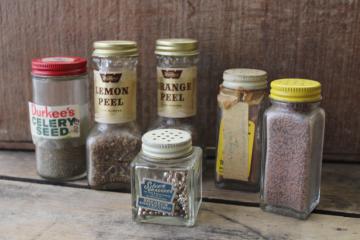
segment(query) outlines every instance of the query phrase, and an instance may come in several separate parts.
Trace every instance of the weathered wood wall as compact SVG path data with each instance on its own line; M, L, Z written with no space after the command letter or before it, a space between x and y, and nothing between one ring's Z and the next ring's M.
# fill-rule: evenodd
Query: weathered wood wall
M204 132L203 137L204 143L209 146L215 146L216 97L223 70L233 67L247 67L267 70L271 79L283 77L304 77L319 80L323 85L323 106L327 113L327 124L325 153L335 156L347 156L351 159L360 159L360 112L357 108L360 97L360 1L356 0L248 0L244 1L194 0L181 1L157 0L105 0L40 0L36 1L14 0L1 0L0 5L0 140L3 147L20 147L31 141L28 124L27 101L31 99L30 60L35 57L58 55L75 55L89 57L92 49L92 42L96 40L111 39L128 39L138 41L141 50L139 72L138 122L145 128L156 116L156 97L154 43L157 38L168 37L191 37L200 40L201 52L199 83L199 112L196 125Z

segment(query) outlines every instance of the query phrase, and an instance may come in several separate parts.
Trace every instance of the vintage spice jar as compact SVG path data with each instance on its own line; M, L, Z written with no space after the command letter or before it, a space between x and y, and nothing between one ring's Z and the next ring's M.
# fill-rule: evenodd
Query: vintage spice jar
M139 151L141 147L141 134L138 126L136 123L136 97L138 50L136 42L130 41L98 41L94 43L93 61L94 75L94 102L95 124L90 133L87 140L87 156L88 182L91 188L103 190L111 189L118 190L130 190L130 163Z
M218 134L217 152L215 174L215 182L217 187L237 190L252 191L254 192L259 191L260 185L261 161L261 134L263 113L267 104L267 73L263 70L239 68L226 70L223 75L223 82L220 86L220 91L217 97L218 101L218 122L217 126Z
M47 57L47 58L32 59L32 75L33 101L29 103L30 124L32 136L36 151L36 165L38 174L42 177L52 180L62 181L78 179L85 176L86 172L86 149L85 144L88 131L88 84L86 64L86 60L79 57Z
M132 207L133 219L138 222L190 226L194 225L202 200L202 176L201 172L202 152L201 148L192 146L191 134L183 130L173 129L158 129L150 131L143 135L142 140L142 149L132 163L131 171L132 177Z
M165 128L172 128L181 129L190 132L195 145L199 145L199 134L194 124L197 108L197 65L199 58L198 41L194 39L189 39L176 38L172 39L157 39L155 52L157 59L157 106L158 118L150 129Z
M267 109L264 115L264 150L262 172L261 199L261 207L263 210L302 219L306 219L319 203L320 199L320 188L322 157L325 120L325 114L322 108L320 108L321 92L321 84L316 81L304 79L280 79L272 82L270 95L271 103L271 107Z

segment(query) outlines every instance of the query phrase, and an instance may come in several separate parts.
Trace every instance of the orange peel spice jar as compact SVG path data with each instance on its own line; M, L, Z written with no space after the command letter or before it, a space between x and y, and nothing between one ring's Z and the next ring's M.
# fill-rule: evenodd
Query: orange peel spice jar
M261 129L263 112L267 104L267 74L264 70L250 69L229 69L224 72L223 77L224 81L220 87L220 91L218 95L218 104L219 108L218 117L218 137L215 182L217 187L239 190L252 191L258 191L260 184L261 158Z

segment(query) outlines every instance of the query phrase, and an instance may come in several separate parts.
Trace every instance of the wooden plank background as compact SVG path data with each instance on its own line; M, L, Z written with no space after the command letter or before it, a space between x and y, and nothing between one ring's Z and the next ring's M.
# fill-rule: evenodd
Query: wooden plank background
M323 85L323 105L327 114L325 153L336 157L359 160L360 152L360 111L357 110L360 97L360 1L354 0L246 0L242 1L196 0L179 1L173 0L105 0L41 0L35 1L13 0L1 0L0 5L0 139L2 148L27 148L31 140L28 123L27 101L31 99L30 63L32 58L37 57L59 55L77 55L89 58L92 50L92 42L96 40L113 39L125 39L136 40L140 45L138 120L144 129L156 118L156 97L154 44L157 38L170 37L191 37L199 40L201 53L199 80L199 108L196 124L203 133L202 138L206 146L215 146L216 96L223 71L228 68L237 67L259 68L268 71L270 79L285 77L304 77L319 80Z

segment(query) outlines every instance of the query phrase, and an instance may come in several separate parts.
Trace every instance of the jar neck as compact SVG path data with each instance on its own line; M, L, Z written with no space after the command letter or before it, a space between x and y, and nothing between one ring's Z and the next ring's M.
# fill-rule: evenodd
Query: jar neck
M271 100L271 104L276 107L280 107L286 109L301 112L308 112L313 110L319 107L320 106L320 102L283 102L272 99Z
M157 61L157 66L161 68L187 68L189 67L196 66L199 60L199 59L198 55L186 56L172 56L160 55L156 55Z
M136 71L136 67L138 62L138 57L136 56L128 56L130 57L124 56L115 56L103 57L93 56L92 59L93 66L94 70L108 72L116 72L126 70L131 70Z
M181 156L175 157L177 158L157 158L146 155L142 150L140 153L142 157L145 161L158 164L162 164L166 165L169 164L173 164L182 162L186 162L190 160L194 152L194 147L191 152Z
M122 127L134 127L136 125L136 121L129 121L131 122L115 123L109 123L95 122L96 127L103 130L107 130Z

